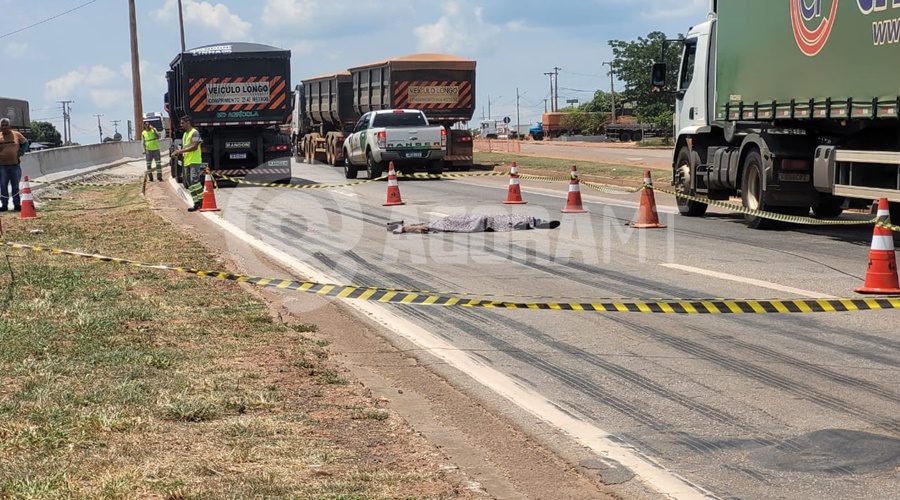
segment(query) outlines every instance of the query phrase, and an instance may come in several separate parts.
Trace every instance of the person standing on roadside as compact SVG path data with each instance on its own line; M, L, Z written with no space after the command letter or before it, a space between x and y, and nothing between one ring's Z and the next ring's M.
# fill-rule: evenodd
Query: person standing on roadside
M184 132L182 139L182 148L175 150L172 154L178 156L182 156L183 174L189 177L189 189L194 205L187 210L193 212L199 209L201 205L203 193L202 162L202 152L200 146L202 142L199 131L193 127L192 120L188 115L180 119L181 128Z
M20 159L25 152L28 141L21 133L12 129L9 118L0 118L0 185L0 212L8 211L8 203L10 196L13 201L13 210L20 211L21 207L19 188L19 182L22 174Z
M162 176L161 155L159 147L159 136L158 132L150 122L144 121L144 129L142 132L143 146L146 162L147 181L153 181L153 172L151 166L154 159L156 163L156 177L158 181L163 181Z

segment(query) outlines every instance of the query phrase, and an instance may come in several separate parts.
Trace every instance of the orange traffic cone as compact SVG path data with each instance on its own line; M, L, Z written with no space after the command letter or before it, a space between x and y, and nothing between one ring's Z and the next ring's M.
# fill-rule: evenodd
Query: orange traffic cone
M510 175L507 200L502 203L507 204L525 204L528 202L523 201L519 183L518 171L516 162L511 162Z
M567 203L565 207L561 212L566 213L587 213L588 211L583 208L579 185L578 175L576 166L573 164L570 176L570 183L568 189Z
M199 212L217 211L221 210L217 206L214 192L214 188L212 178L210 172L207 170L205 178L202 202Z
M637 222L629 224L635 228L666 228L666 225L660 224L657 211L650 172L646 170L644 180L644 188L642 191Z
M873 232L873 237L870 250L868 268L863 287L854 289L856 293L877 294L900 294L900 282L898 278L897 266L892 231L884 224L890 224L889 206L886 198L881 198L878 205L877 222Z
M387 195L387 199L383 206L388 206L403 205L406 203L402 201L393 162L389 162Z
M25 176L20 187L21 207L20 216L19 218L23 220L28 219L34 219L38 218L36 211L28 177L29 176Z

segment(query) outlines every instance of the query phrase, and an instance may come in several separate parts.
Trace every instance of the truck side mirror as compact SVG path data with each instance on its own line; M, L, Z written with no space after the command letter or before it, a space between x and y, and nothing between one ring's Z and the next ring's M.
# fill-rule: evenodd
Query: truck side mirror
M654 63L652 67L651 81L652 92L659 92L664 90L666 86L667 64L663 62L658 63Z

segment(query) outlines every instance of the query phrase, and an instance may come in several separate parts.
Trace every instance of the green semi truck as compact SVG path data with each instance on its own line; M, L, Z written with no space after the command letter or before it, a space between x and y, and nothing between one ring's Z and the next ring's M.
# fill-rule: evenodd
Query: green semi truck
M838 217L846 207L870 205L877 198L886 197L900 221L900 75L900 0L710 0L707 20L691 28L683 40L684 48L677 85L675 117L677 136L673 157L673 184L677 191L719 201L740 194L746 207L784 214L809 215L810 208L817 217ZM679 198L679 211L686 216L703 216L708 205ZM659 89L666 88L664 63L653 65L652 84ZM747 215L748 227L765 228L772 220Z

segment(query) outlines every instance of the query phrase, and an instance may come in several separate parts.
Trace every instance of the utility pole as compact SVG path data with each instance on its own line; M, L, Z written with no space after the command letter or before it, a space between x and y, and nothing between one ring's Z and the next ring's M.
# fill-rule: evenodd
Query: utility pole
M100 136L100 141L102 144L103 140L102 125L101 126L100 118L104 115L100 114L96 114L93 116L97 117L99 134Z
M114 126L114 138L116 134L117 136L118 134L117 125L122 121L120 120L111 120L111 122Z
M559 90L558 81L558 75L561 68L557 67L553 67L554 71L553 75L554 81L554 111L559 111L558 102L558 88Z
M68 105L74 102L70 100L65 101L57 101L63 105L63 145L68 145L71 139L70 134L70 115Z
M550 77L550 89L551 107L551 111L555 111L555 109L553 109L552 103L552 99L554 95L554 91L553 72L546 72L542 74ZM545 114L547 111L547 107L546 105L547 101L545 98Z
M142 107L142 95L140 71L140 61L138 47L138 41L135 0L129 0L129 12L130 24L131 46L132 80L133 84L133 101L134 121L136 124L141 122L143 118Z
M528 93L526 92L522 94L519 94L519 89L517 86L516 91L516 135L521 138L522 134L521 132L520 115L520 97L521 97Z
M183 14L182 4L182 0L178 0L178 9L179 19L180 33L181 51L183 54L186 50L184 29Z
M490 120L491 118L491 97L489 93L488 95L487 114L487 119Z
M611 123L615 125L617 121L616 114L615 98L614 89L614 78L612 62L603 62L602 65L608 65L610 68L609 75L610 73L610 85L611 107Z

